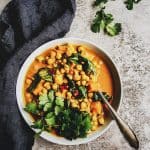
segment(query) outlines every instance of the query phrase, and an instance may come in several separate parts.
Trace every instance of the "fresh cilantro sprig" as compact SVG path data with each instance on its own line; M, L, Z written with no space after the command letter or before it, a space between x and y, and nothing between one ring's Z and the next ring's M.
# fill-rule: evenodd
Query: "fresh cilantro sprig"
M124 3L126 4L126 8L129 10L132 10L133 9L133 5L141 1L142 0L126 0Z
M96 13L95 19L94 19L92 24L91 26L91 30L96 33L99 32L100 32L101 29L107 34L111 36L113 36L118 35L121 30L121 24L119 23L113 23L114 18L113 18L112 14L106 14L104 11L105 7L102 7L104 8L100 8L102 9Z
M108 2L108 0L95 0L93 4L94 8L96 6L99 6Z

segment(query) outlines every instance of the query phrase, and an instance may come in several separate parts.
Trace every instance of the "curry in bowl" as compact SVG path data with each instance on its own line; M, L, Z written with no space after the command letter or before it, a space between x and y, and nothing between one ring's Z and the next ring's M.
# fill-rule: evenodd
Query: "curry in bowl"
M113 90L113 80L111 74L107 65L100 55L87 46L76 44L72 44L68 43L50 48L44 52L35 59L30 66L25 77L23 93L25 101L25 106L24 110L31 114L34 120L32 128L39 129L39 135L42 131L46 131L51 133L65 138L70 140L78 138L83 138L102 127L104 125L106 116L105 111L105 106L102 101L100 96L99 91L103 92L108 101L112 102Z

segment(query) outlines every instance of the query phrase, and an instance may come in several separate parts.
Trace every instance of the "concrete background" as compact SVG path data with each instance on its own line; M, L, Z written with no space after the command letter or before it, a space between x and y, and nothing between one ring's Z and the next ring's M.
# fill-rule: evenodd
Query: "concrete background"
M90 40L95 43L108 52L116 64L121 76L121 78L123 85L123 101L119 113L132 127L136 133L140 142L140 150L150 150L150 89L150 0L142 0L137 6L136 4L132 11L128 11L123 3L123 0L112 1L108 2L106 11L113 14L116 21L122 23L122 30L121 34L115 37L110 37L101 33L95 34L90 31L90 25L93 18L96 10L91 7L91 5L94 0L77 0L77 9L75 18L72 24L70 32L65 37L78 37L84 39ZM98 150L130 150L132 149L127 143L120 132L115 122L114 122L107 132L106 132L100 137L93 141L89 143L84 145L72 146L60 146L46 141L40 138L36 140L32 150ZM0 11L2 11L3 7L7 4L9 0L0 0Z

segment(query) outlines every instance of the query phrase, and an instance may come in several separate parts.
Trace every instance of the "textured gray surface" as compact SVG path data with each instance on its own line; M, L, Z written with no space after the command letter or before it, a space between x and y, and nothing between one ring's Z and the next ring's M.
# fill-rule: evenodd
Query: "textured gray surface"
M95 12L91 6L92 0L77 0L77 9L76 16L73 22L70 32L65 37L77 37L93 41L97 44L102 48L107 51L115 62L120 73L123 87L123 97L122 102L119 113L122 117L124 119L132 126L138 137L140 142L140 150L150 150L150 100L149 96L150 90L150 18L150 0L142 0L141 3L135 6L134 10L130 11L127 10L122 2L122 0L112 1L107 4L107 11L113 13L116 21L121 22L123 28L122 33L118 36L112 38L105 35L103 33L95 34L90 31L90 24ZM35 145L33 146L33 150L94 150L131 150L131 149L122 136L120 132L115 123L102 136L95 140L89 143L84 145L74 146L60 146L46 141L40 138L35 141ZM1 10L9 0L0 0L0 10Z

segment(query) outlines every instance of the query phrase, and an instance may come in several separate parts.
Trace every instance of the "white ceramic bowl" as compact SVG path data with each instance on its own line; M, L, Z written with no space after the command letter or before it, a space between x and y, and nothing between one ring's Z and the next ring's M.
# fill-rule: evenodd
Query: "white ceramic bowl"
M17 81L16 90L16 94L18 106L21 113L24 119L29 126L32 125L33 120L29 114L30 113L25 112L23 108L25 107L23 92L23 87L26 73L29 68L29 67L36 57L48 49L48 48L53 47L57 45L68 43L71 43L85 45L100 53L104 60L107 64L111 72L113 78L114 90L114 99L112 103L113 107L117 110L118 110L121 100L121 83L118 72L114 64L110 58L106 53L93 43L88 41L77 38L61 38L63 39L58 39L48 42L44 44L38 48L32 53L31 53L25 61L21 68ZM80 138L71 141L66 139L65 138L56 136L47 132L42 132L42 134L40 136L48 141L59 144L64 145L76 145L86 143L95 139L103 134L110 126L112 122L110 115L108 115L108 118L107 118L105 123L101 128L87 136L86 138ZM39 130L33 129L36 132Z

